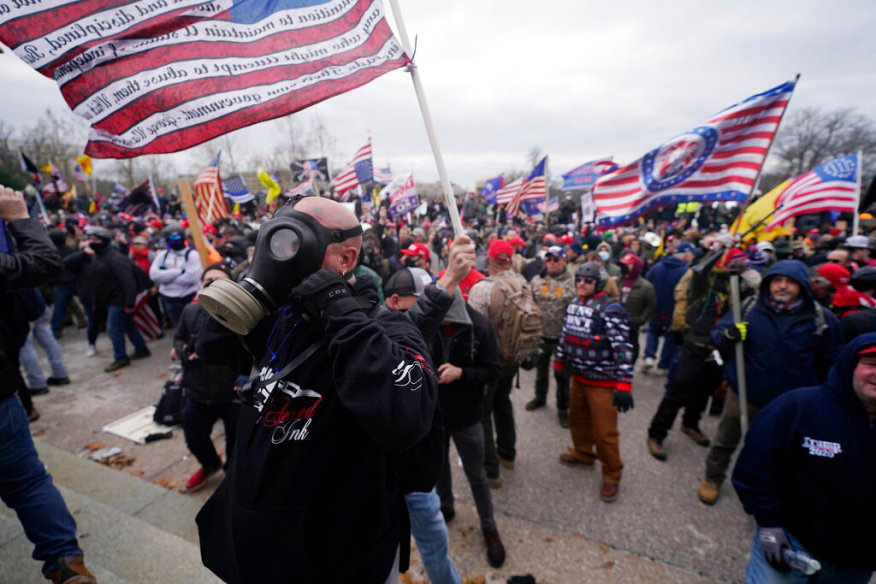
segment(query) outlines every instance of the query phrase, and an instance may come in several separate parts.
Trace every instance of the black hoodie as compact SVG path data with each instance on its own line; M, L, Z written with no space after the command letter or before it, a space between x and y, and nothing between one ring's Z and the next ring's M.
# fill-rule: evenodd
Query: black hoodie
M404 500L399 489L398 454L414 445L428 432L436 402L437 380L422 336L405 314L381 309L374 319L361 310L328 319L325 328L288 311L267 318L245 341L262 379L269 377L272 368L281 369L315 343L323 343L299 367L254 395L253 405L242 406L233 463L224 481L197 516L203 563L227 582L345 582L382 583L389 574L403 530ZM210 319L195 344L201 360L230 362L234 352L233 336Z
M825 383L819 386L793 390L778 397L762 410L754 420L733 473L733 484L746 512L754 516L761 527L782 527L795 536L815 558L846 566L876 570L876 421L870 419L851 383L859 349L876 344L876 332L857 337L842 350Z

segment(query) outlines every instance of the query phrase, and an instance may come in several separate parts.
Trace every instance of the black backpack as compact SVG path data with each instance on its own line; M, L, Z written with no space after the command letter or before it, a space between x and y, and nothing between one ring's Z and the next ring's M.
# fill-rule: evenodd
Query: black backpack
M153 419L156 423L167 426L172 426L182 424L182 415L185 398L185 392L182 383L182 368L176 365L172 370L170 377L165 383L161 396L155 408Z

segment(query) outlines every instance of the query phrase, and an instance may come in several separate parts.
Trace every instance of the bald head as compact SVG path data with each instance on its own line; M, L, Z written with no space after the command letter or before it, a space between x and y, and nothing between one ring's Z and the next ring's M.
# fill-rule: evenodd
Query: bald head
M293 208L297 211L310 215L326 228L333 229L350 229L360 224L354 213L338 202L323 197L307 197L300 200ZM344 275L353 270L356 265L362 242L362 236L358 235L339 243L333 243L328 246L324 255L322 268L334 269Z

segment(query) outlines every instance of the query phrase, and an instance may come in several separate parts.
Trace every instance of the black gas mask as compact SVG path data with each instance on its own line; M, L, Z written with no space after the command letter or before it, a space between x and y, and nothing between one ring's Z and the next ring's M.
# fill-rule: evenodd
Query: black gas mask
M339 243L363 233L360 225L344 230L326 228L310 215L293 210L294 201L282 208L274 218L264 223L258 231L251 269L239 284L229 280L219 280L201 293L198 301L218 321L231 330L239 334L249 334L263 317L290 302L290 291L307 277L321 268L326 249L331 243Z

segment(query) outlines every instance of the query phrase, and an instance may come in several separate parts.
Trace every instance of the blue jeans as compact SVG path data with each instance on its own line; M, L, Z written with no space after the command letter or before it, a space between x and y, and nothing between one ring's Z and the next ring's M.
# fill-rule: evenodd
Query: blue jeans
M75 294L75 286L72 284L56 284L52 289L53 303L51 321L51 327L54 333L59 333L62 331L67 312L70 302Z
M664 342L657 367L663 369L668 369L678 346L671 342L668 335L669 329L671 322L671 317L665 318L658 316L654 316L649 322L649 327L647 332L646 341L645 358L655 358L657 354L660 338L664 336Z
M779 572L769 565L764 556L758 540L759 527L754 534L751 556L745 571L745 584L826 584L831 583L854 584L867 584L870 580L872 573L871 571L854 568L846 568L825 562L819 558L814 558L820 561L822 569L810 577L797 571ZM799 541L786 531L788 539L793 549L809 553Z
M161 302L165 315L175 329L181 316L182 311L186 305L190 304L194 298L195 293L179 298L160 295Z
M135 326L133 320L132 315L125 313L123 307L119 306L110 306L108 309L107 324L107 332L112 342L115 361L124 360L127 356L125 338L126 333L134 347L135 353L140 354L148 351L144 340Z
M6 505L15 511L28 539L34 544L33 559L44 562L43 571L44 575L52 562L61 557L83 555L76 539L76 525L61 496L38 456L34 447L24 409L17 395L0 401L0 497Z
M434 488L429 493L415 492L404 495L410 516L411 530L424 565L432 584L459 584L461 580L456 568L449 556L449 542L447 528L440 510L440 500Z
M68 377L68 373L64 362L61 348L53 334L50 321L52 315L50 310L46 309L42 316L32 323L31 330L23 347L20 352L20 361L25 373L28 389L39 389L47 387L47 382L39 362L39 358L34 346L35 341L42 347L46 354L51 368L51 376L58 378Z
M87 331L86 329L88 343L91 345L95 344L101 328L101 325L106 318L106 308L103 307L95 309L89 303L83 303L83 307L87 320Z

